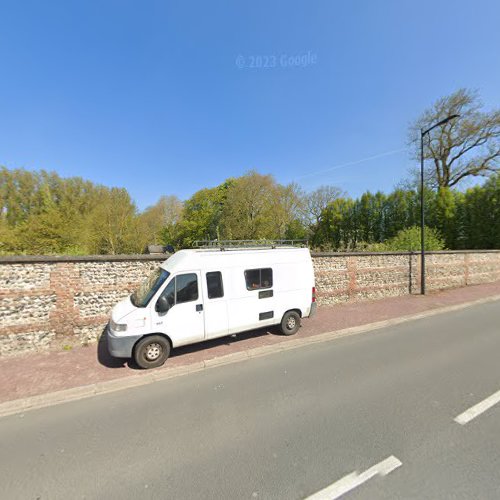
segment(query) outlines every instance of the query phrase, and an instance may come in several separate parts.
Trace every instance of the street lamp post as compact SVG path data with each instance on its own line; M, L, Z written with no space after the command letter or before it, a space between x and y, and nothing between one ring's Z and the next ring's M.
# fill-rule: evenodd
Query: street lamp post
M421 191L420 195L421 209L421 294L425 295L426 291L425 270L425 218L424 195L424 136L428 134L432 130L437 127L443 125L451 120L459 117L459 114L453 114L433 125L427 129L421 129L420 153L421 167L421 185L420 187Z

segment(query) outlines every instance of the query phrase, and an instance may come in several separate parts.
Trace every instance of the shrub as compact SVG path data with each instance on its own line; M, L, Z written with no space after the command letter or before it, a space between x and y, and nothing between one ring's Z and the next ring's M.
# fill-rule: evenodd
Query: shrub
M382 243L371 245L366 249L372 251L419 251L421 248L421 235L419 226L415 226L401 230L393 238L389 239ZM436 251L445 249L444 241L439 232L433 228L425 227L425 250L430 251Z

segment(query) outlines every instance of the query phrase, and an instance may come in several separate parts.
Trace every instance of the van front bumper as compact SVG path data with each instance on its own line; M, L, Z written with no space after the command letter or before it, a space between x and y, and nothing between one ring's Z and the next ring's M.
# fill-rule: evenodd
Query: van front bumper
M132 358L132 351L135 344L142 336L141 335L123 336L117 336L113 335L108 325L106 333L108 350L111 356L119 358Z

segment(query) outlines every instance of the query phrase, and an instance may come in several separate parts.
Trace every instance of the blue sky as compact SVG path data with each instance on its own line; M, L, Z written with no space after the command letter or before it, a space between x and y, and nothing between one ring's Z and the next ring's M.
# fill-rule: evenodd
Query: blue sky
M297 180L309 191L323 184L335 184L355 197L366 190L390 190L406 173L412 162L405 149L408 123L437 98L464 86L478 89L487 108L496 107L500 100L500 3L496 0L344 1L185 1L0 1L0 165L57 171L61 176L80 176L102 184L126 187L141 209L154 202L163 194L176 194L183 200L200 188L214 185L252 169L272 174L282 183ZM297 55L306 59L302 65L293 65Z

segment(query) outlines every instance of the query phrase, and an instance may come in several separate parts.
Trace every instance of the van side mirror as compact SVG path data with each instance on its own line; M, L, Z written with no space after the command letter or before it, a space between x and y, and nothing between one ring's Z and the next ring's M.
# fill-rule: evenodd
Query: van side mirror
M155 306L155 310L160 313L165 313L170 309L170 305L167 299L168 298L163 295L161 295L157 301Z

